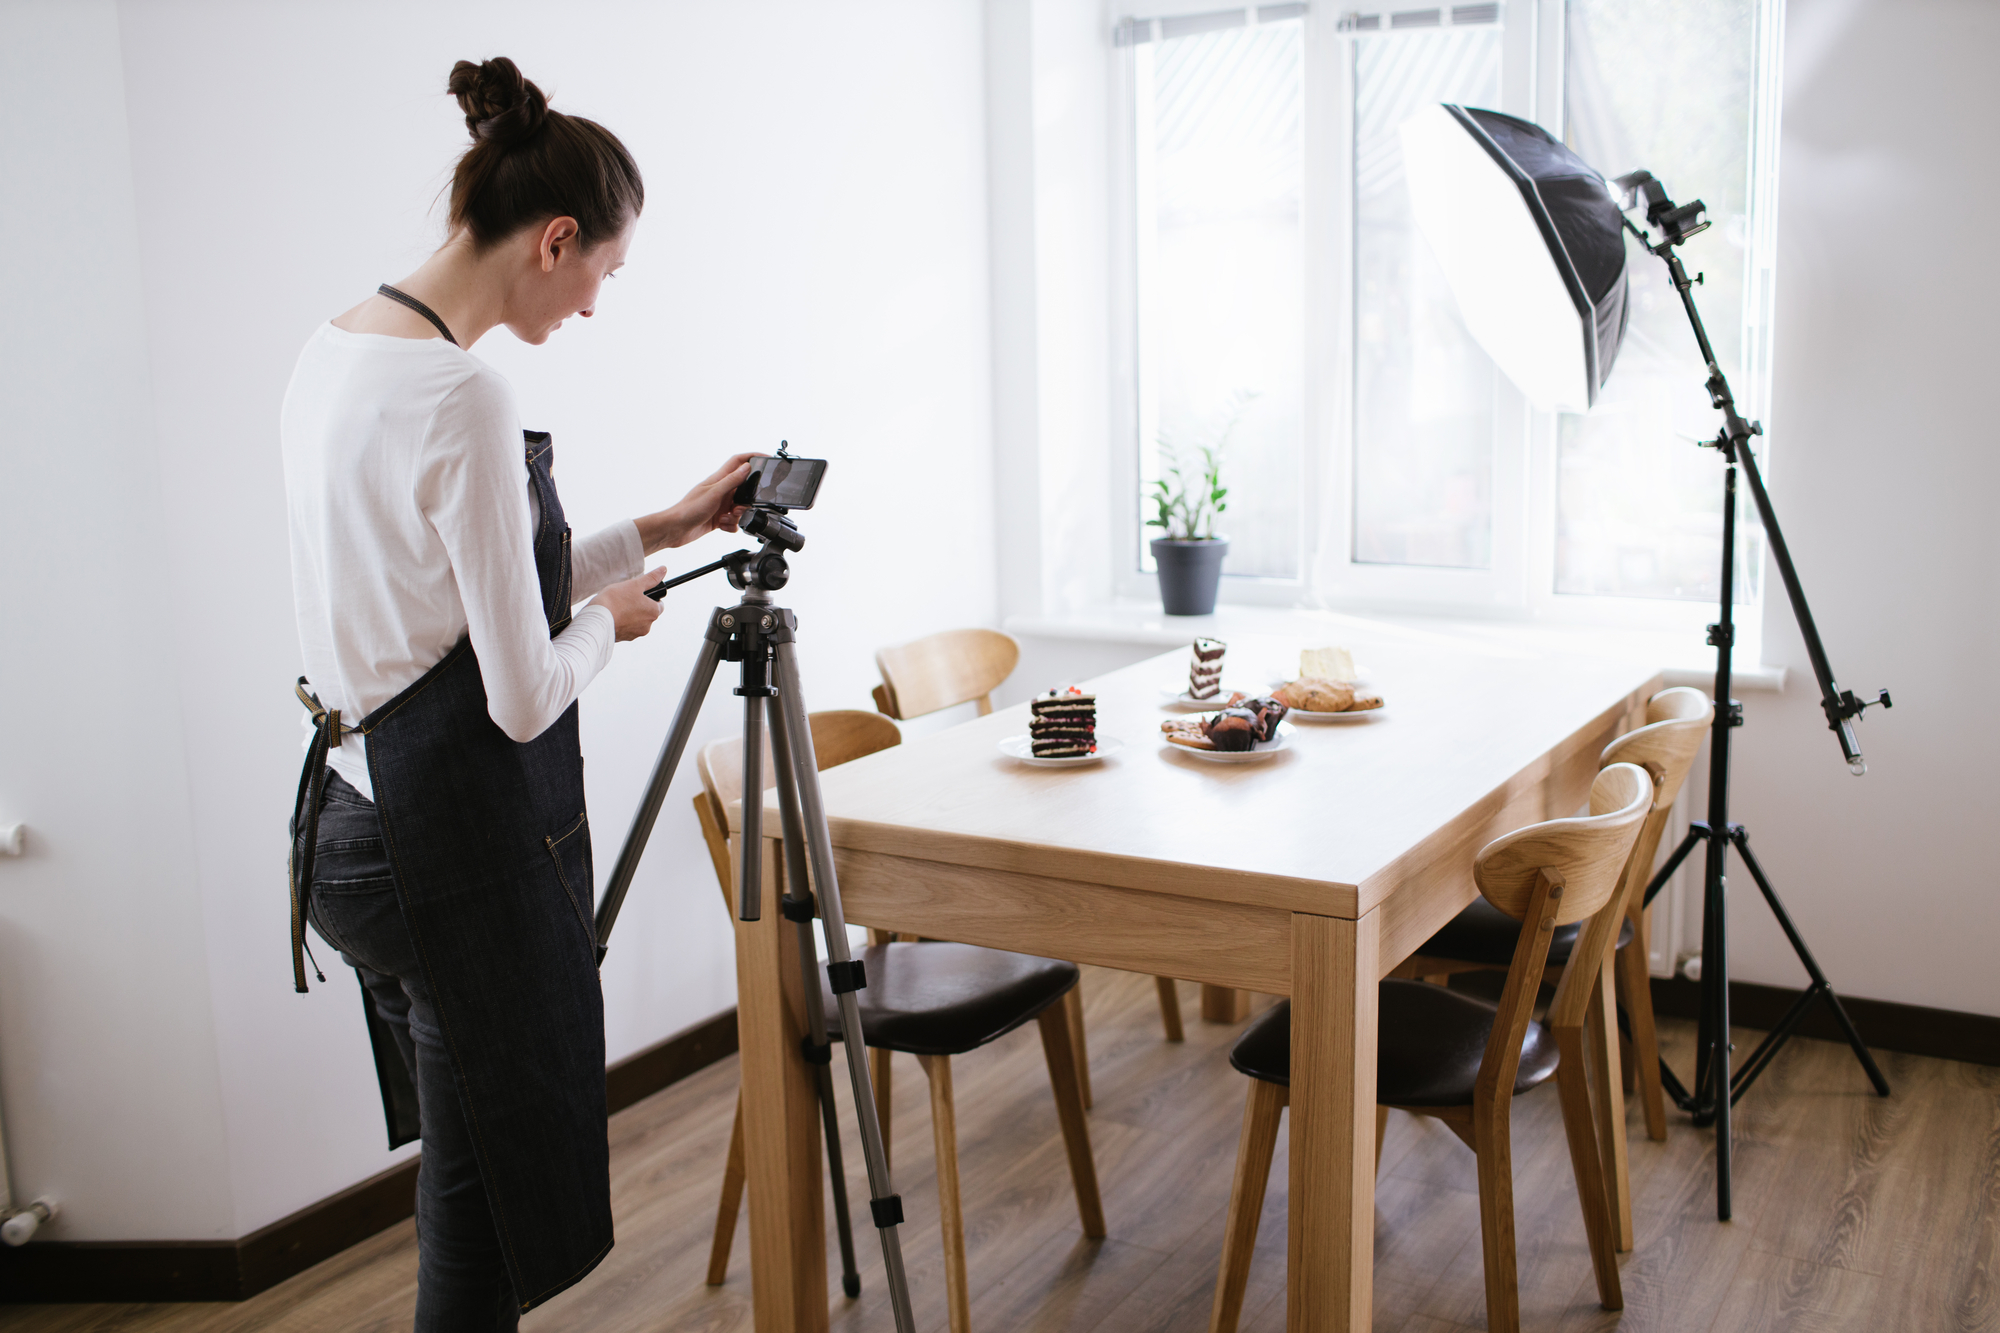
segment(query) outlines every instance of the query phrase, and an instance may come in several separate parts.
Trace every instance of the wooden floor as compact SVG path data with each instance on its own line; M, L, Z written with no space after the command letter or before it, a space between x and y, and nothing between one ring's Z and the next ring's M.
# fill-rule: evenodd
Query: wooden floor
M1633 1110L1632 1167L1638 1246L1623 1259L1623 1316L1598 1309L1552 1083L1518 1101L1514 1128L1523 1325L1530 1330L2000 1330L2000 1069L1888 1053L1881 1061L1897 1095L1877 1100L1844 1047L1797 1040L1738 1107L1735 1221L1718 1225L1713 1213L1712 1137L1674 1115L1666 1145L1646 1141ZM1199 1022L1193 987L1183 987L1187 1042L1164 1043L1150 979L1090 969L1085 980L1095 1106L1090 1120L1111 1238L1091 1243L1080 1232L1034 1025L955 1063L974 1328L982 1333L1205 1330L1245 1088L1225 1060L1235 1030ZM615 1116L610 1132L618 1245L595 1275L524 1320L524 1330L749 1330L747 1229L741 1224L728 1285L710 1289L701 1282L738 1075L733 1057ZM1392 1114L1377 1193L1376 1329L1386 1333L1445 1333L1485 1327L1473 1158L1441 1125ZM22 1333L393 1330L410 1328L416 1265L412 1223L405 1223L252 1300L237 1304L0 1308L0 1326ZM927 1098L916 1061L898 1058L894 1127L896 1177L909 1220L903 1231L920 1330L943 1330L946 1321ZM1244 1319L1246 1333L1284 1328L1285 1146L1281 1137ZM864 1296L852 1303L837 1295L838 1263L832 1258L835 1330L891 1329L874 1233L862 1234ZM1676 1067L1685 1069L1690 1027L1667 1020L1661 1034ZM843 1119L857 1204L864 1198L843 1082Z

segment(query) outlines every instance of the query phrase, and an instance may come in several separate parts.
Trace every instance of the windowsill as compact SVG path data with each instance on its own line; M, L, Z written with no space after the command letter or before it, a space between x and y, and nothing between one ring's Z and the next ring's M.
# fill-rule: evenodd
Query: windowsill
M1222 605L1210 616L1167 616L1155 601L1115 600L1057 614L1014 615L1002 625L1007 632L1028 637L1178 647L1198 636L1267 635L1326 641L1345 629L1417 639L1465 639L1537 652L1568 652L1591 656L1652 659L1661 665L1667 685L1713 686L1714 652L1696 635L1684 632L1385 614L1362 616L1324 610ZM1782 691L1787 668L1743 661L1737 663L1731 680L1735 689ZM1740 651L1743 659L1755 658L1755 651Z

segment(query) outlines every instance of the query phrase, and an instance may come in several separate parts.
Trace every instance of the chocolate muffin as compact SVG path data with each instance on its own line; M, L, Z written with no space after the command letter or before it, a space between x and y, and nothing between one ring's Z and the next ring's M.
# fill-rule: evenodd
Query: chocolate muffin
M1277 734L1277 728L1289 711L1289 707L1280 699L1268 695L1246 701L1240 706L1257 717L1256 740L1261 743L1274 739Z
M1219 713L1205 724L1204 731L1216 751L1250 751L1259 738L1258 733L1259 715L1248 708L1230 708Z

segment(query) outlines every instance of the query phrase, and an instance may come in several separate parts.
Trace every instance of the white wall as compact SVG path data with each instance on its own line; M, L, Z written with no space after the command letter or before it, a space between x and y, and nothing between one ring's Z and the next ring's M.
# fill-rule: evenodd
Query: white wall
M0 861L0 1096L18 1198L54 1193L78 1219L112 1219L111 1226L77 1233L139 1238L204 1238L232 1234L234 1224L203 930L199 854L190 820L189 760L182 738L180 664L170 652L175 605L158 556L192 517L161 507L116 15L108 0L0 4L0 463L0 821L28 823L27 857Z
M476 350L515 381L528 425L554 431L566 508L585 527L667 504L730 451L791 443L835 460L791 587L813 706L867 706L876 645L994 616L981 10L971 0L717 5L348 4L329 7L151 0L92 12L95 28L20 54L37 78L7 84L8 120L48 136L47 167L87 178L88 239L10 215L6 307L35 309L33 367L47 443L78 454L65 470L26 471L21 434L7 440L8 497L40 526L9 529L7 588L37 591L31 642L102 641L19 681L9 652L4 707L37 715L10 729L0 802L33 826L101 825L104 804L163 826L108 867L67 844L28 866L0 865L0 1072L19 1192L64 1186L64 1238L241 1235L389 1164L351 974L302 999L289 993L282 832L298 770L297 676L275 418L291 363L312 326L411 269L440 237L431 206L465 134L442 83L454 59L510 52L561 108L598 118L624 137L646 173L650 203L628 265L592 319L531 350L498 333ZM689 807L692 773L675 785L604 971L610 1055L625 1055L733 1003L729 931ZM720 580L675 595L649 640L625 647L584 701L584 736L601 884L683 683L707 609L728 592ZM115 1170L98 1133L36 1134L36 1116L71 1125L106 1104L126 1104L142 1143L185 1118L183 1159L209 1204L147 1213L136 1198L163 1170ZM150 1038L144 1064L91 1037L139 1008L184 1039ZM123 622L87 601L122 568L156 581ZM15 976L79 976L59 1027ZM699 738L731 732L741 715L722 681ZM112 522L106 486L118 491L113 550L78 549L75 533ZM48 879L46 922L15 903L32 873ZM47 779L64 741L84 778L72 792ZM718 537L666 560L683 569L732 547ZM14 23L55 26L52 7L0 9ZM81 126L54 114L56 89L93 112ZM83 929L86 901L118 925L112 938ZM940 552L924 524L941 521L953 540ZM159 768L180 779L162 810Z
M1789 0L1781 158L1772 491L1841 685L1867 695L1886 684L1897 702L1859 729L1871 773L1850 778L1819 712L1804 651L1782 597L1768 599L1764 656L1792 668L1784 696L1746 695L1749 724L1738 733L1737 814L1836 987L1849 994L2000 1015L2000 973L1990 954L2000 928L1990 837L2000 726L1991 686L2000 652L2000 533L1991 514L2000 476L1992 403L2000 281L1990 242L2000 199L1987 120L2000 39L2000 7L1968 0ZM1800 986L1805 978L1745 874L1732 875L1734 972L1742 978Z

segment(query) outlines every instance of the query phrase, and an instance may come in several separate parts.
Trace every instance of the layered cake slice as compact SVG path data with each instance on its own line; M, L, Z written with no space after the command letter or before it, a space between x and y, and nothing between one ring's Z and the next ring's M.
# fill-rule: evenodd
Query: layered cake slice
M1225 642L1199 637L1193 642L1188 694L1191 699L1203 700L1215 697L1219 694L1223 659L1226 649Z
M1052 690L1032 701L1029 731L1031 754L1038 758L1057 758L1087 755L1095 752L1095 696L1071 687L1064 690Z

